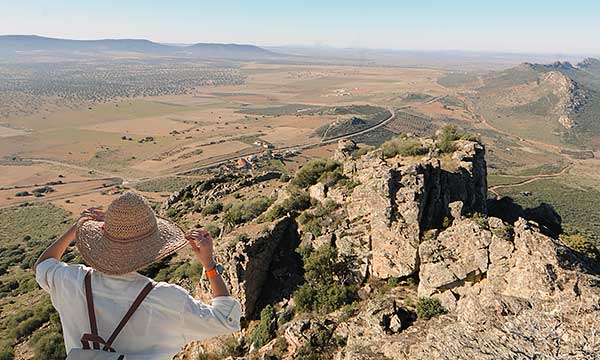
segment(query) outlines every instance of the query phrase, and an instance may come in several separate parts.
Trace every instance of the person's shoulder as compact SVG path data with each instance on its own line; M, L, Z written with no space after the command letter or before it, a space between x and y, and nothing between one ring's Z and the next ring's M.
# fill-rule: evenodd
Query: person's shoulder
M49 258L38 264L35 270L36 280L42 288L48 291L57 286L62 287L70 283L78 283L82 281L86 273L86 272L91 269L81 264L68 264L53 258Z
M185 297L190 296L188 291L182 287L178 285L165 282L154 282L154 286L153 291L159 294L163 294L171 296L181 297Z

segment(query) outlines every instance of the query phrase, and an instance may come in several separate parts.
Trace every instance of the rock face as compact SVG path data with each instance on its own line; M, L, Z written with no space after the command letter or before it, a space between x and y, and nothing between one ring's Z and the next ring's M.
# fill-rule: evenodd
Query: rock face
M565 129L571 129L577 125L574 119L573 115L582 111L588 99L588 94L579 84L558 71L549 71L541 81L552 84L555 87L553 92L559 99L556 106L556 111L560 114L558 121Z
M257 307L289 297L292 291L300 280L301 263L298 255L293 252L298 245L299 241L295 227L295 222L290 217L286 216L274 222L262 232L254 236L228 236L221 241L230 245L217 249L217 256L226 270L224 277L231 288L232 294L241 302L245 317L252 318L256 316ZM205 293L209 293L209 283L203 282Z
M598 277L568 269L568 258L574 254L558 241L542 234L535 224L520 218L514 225L514 234L496 231L501 223L495 218L496 227L489 231L477 229L467 221L461 221L457 226L462 228L469 227L479 235L466 240L475 250L472 254L485 251L490 256L486 266L483 261L471 268L472 272L481 274L472 278L451 274L463 281L445 281L424 287L419 286L419 292L444 294L450 292L456 300L449 321L433 323L424 341L411 348L407 358L413 359L438 358L466 359L470 358L485 359L533 358L564 359L590 359L599 357L600 340L589 336L589 331L600 324L600 290L598 286ZM445 258L438 262L452 269L464 266L464 254L455 259ZM463 245L446 243L445 251L458 253L465 250ZM430 277L437 271L424 266L419 273Z
M460 200L463 204L461 211L465 213L487 213L486 201L487 192L485 152L482 146L476 143L464 141L457 144L458 151L453 155L457 170L450 172L442 169L439 160L428 158L418 163L398 163L391 165L384 161L381 151L373 151L356 160L347 160L344 164L344 173L361 183L354 190L346 201L350 238L341 237L336 241L340 248L357 248L360 256L370 252L371 257L362 261L370 265L370 270L374 276L382 278L408 276L416 272L419 262L418 253L421 233L427 229L436 227L447 217L451 216L449 203ZM346 240L354 246L345 245Z

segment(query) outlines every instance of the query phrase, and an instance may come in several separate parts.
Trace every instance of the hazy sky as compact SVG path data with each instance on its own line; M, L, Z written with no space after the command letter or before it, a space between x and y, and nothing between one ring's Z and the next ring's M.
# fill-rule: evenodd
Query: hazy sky
M145 38L159 42L232 42L262 45L321 45L394 49L453 49L498 51L600 54L600 0L543 1L539 0L445 0L400 0L390 1L378 0L312 1L264 0L232 1L226 0L119 0L1 0L0 5L0 34L33 34L56 37L84 39L113 38Z

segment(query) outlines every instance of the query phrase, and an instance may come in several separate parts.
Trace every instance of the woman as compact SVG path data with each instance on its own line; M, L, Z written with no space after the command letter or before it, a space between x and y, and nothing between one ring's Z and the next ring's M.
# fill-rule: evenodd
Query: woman
M67 353L81 351L75 349L86 348L114 351L126 355L127 360L150 359L171 359L186 343L238 331L240 327L241 308L239 302L231 297L221 276L222 267L215 263L213 256L213 243L210 234L204 231L193 231L185 235L177 225L161 218L157 218L147 202L139 195L129 191L112 202L105 213L96 208L86 210L78 221L60 238L42 253L35 265L36 279L40 286L51 295L52 302L60 316ZM213 298L211 306L192 298L182 287L166 283L156 283L136 271L180 249L186 245L190 245L205 271L210 284ZM79 265L68 265L59 261L70 243L75 240L82 258L90 267ZM133 308L133 312L119 331L114 331L125 316ZM91 293L90 299L86 299L86 293Z

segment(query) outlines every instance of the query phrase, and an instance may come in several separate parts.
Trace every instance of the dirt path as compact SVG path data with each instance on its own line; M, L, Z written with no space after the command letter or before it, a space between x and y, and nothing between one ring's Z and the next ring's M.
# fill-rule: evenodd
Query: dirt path
M558 172L550 174L546 174L538 175L516 183L503 185L498 185L488 188L489 191L493 193L497 196L502 196L496 191L497 189L515 187L524 185L529 184L538 180L549 178L557 177L566 174L574 164L570 163Z

